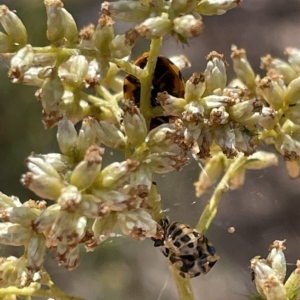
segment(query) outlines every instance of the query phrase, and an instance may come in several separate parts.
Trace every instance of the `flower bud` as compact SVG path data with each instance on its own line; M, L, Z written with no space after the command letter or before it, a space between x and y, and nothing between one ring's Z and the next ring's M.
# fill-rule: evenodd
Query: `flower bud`
M296 266L297 264L297 267L291 274L285 283L285 288L287 292L288 298L289 299L298 299L300 296L300 262L298 259Z
M222 15L226 13L227 11L232 9L238 6L241 0L203 0L199 2L195 10L201 14L202 15L209 15L207 16L216 15Z
M0 53L6 53L13 52L15 47L15 46L11 37L10 37L6 34L2 32L0 32Z
M44 81L44 80L39 77L40 73L43 69L42 67L32 67L27 71L25 72L23 77L21 81L18 80L20 79L13 79L12 82L15 83L21 83L25 85L29 85L41 87Z
M287 87L284 98L286 104L295 104L299 101L300 97L300 76L298 77L297 77L290 82Z
M34 232L39 233L45 232L49 232L51 229L58 216L58 215L61 210L61 208L59 204L54 204L52 205L47 207L33 222L32 227L34 231Z
M228 158L234 158L238 153L238 152L235 146L235 134L231 129L229 125L225 125L225 126L215 128L213 132L214 132L214 136L216 144L219 145L222 150L222 151L227 157Z
M64 188L61 190L61 194L57 201L57 203L61 206L61 210L67 211L70 212L75 212L78 208L80 201L81 203L82 196L80 192L78 191L77 187L72 185L68 185L68 186Z
M43 234L36 234L38 235L33 235L30 239L27 250L27 266L30 270L35 271L39 270L42 266L44 259L46 251L46 246L45 235Z
M122 1L108 2L103 2L101 6L101 11L105 14L110 15L118 19L125 21L131 21L131 22L144 20L148 17L151 12L150 8L142 4L142 3L138 1L134 1L120 0Z
M288 171L289 175L292 179L294 179L300 176L300 160L295 160L297 161L286 161L286 167Z
M241 124L246 125L251 125L255 124L259 116L258 113L262 110L263 106L262 107L262 102L256 98L252 98L254 99L251 99L240 102L237 103L232 106L227 107L227 111L228 111L230 115L230 119Z
M182 151L181 153L166 152L154 153L149 154L144 160L143 163L148 166L147 167L151 169L151 171L159 174L164 174L175 170L178 171L189 162L189 157L188 159L186 153Z
M197 72L198 73L193 73L193 75L187 81L185 87L185 100L188 102L196 101L202 96L204 92L206 87L205 84L205 77L203 73Z
M83 119L82 125L80 130L79 131L77 141L77 148L78 150L82 155L83 156L87 150L91 145L100 143L98 135L98 132L100 128L99 122L95 119L91 117L86 117L88 118Z
M300 144L289 135L281 132L282 133L279 133L275 141L275 146L277 150L278 151L283 155L285 160L294 161L294 160L298 160L300 157Z
M109 235L113 235L112 231L117 221L117 215L114 213L110 213L110 214L104 217L102 217L96 218L93 224L92 228L94 235L94 239L95 239L93 244L86 244L87 251L92 250L95 246L99 244L105 240L111 236Z
M285 93L285 86L277 76L277 78L273 76L273 78L267 77L264 78L259 82L258 87L262 93L263 96L267 103L269 103L271 107L275 109L275 110L279 110L283 105L283 101Z
M61 152L67 156L73 156L75 149L76 151L77 139L77 133L75 128L71 121L67 120L68 119L64 119L60 121L59 121L58 125L57 138L59 146Z
M15 13L9 10L7 6L1 4L0 9L0 22L7 34L15 45L19 48L24 46L27 42L27 34L25 26ZM11 52L13 51L8 51Z
M129 55L130 55L132 47L135 45L137 40L139 36L138 32L134 29L133 29L126 31L126 33L122 35L118 35L111 41L110 48L111 53L112 57L117 58L123 58Z
M275 58L274 58L269 54L264 57L261 58L261 68L267 70L274 69L278 71L284 77L284 81L287 85L289 83L298 76L298 75L288 63L282 60Z
M37 156L30 156L26 161L27 167L32 171L27 173L22 176L21 181L23 185L31 190L41 197L49 199L56 199L60 195L60 191L62 187L64 187L63 181L60 176L54 168L41 157Z
M172 10L173 9L176 13L177 14L183 14L188 13L195 9L199 1L197 0L173 0L171 3Z
M189 68L191 67L191 63L190 62L187 58L186 56L182 55L179 55L175 56L169 57L169 60L175 64L175 66L177 66L179 70L183 70L184 69Z
M22 204L18 198L14 196L10 196L10 197L6 195L1 192L0 193L0 209L2 209L10 207L18 207L22 206Z
M128 208L129 205L126 204L130 202L131 197L132 196L127 194L122 191L111 190L107 191L106 189L100 189L93 189L93 196L94 194L97 198L99 202L100 199L111 211L121 211Z
M272 268L278 276L279 280L282 282L284 281L286 274L286 261L285 256L283 252L286 248L283 244L285 240L282 241L276 240L270 245L269 250L270 252L268 256L267 255L267 260L270 264Z
M118 214L118 223L123 233L137 239L142 240L156 236L158 224L154 221L149 213L142 209L137 209L129 211L124 211Z
M192 124L192 126L196 127L200 124L204 124L204 107L200 104L197 102L190 102L185 106L185 110L183 113L183 120L187 122L186 126L187 125L189 128Z
M86 106L86 102L80 99L79 98L79 94L71 90L67 90L65 89L62 97L62 101L60 105L60 111L64 112L64 113L70 122L71 121L74 125L83 119L83 107Z
M197 142L199 149L198 153L196 153L197 158L202 159L206 159L211 157L210 153L210 149L213 142L213 134L211 130L206 130L198 137Z
M202 129L205 125L206 121L204 117L204 107L196 102L190 102L187 106L186 104L185 110L182 115L182 117L184 124L186 128L184 135L185 142L189 141L190 140L197 140L202 131Z
M71 44L77 43L78 35L77 27L75 22L71 14L66 11L63 7L63 3L59 0L45 0L44 2L46 7L47 17L47 37L54 45L60 46L64 43L65 39Z
M147 19L142 23L136 26L135 29L139 35L140 37L149 39L162 37L170 32L172 28L172 22L168 19L164 17L152 17L154 18L149 18Z
M8 222L3 222L5 223L0 223L0 244L2 244L14 246L22 246L27 244L32 234L32 231L28 228L24 227L23 225L15 224Z
M49 67L54 68L57 60L57 54L55 53L50 52L46 52L44 53L35 53L33 62L33 66L36 67Z
M223 55L220 54L214 51L213 50L206 58L208 61L207 66L204 73L205 76L206 90L209 94L213 93L214 90L219 89L223 90L226 84L227 78L226 69L226 65L223 60Z
M297 48L291 47L287 47L284 52L288 57L288 61L292 68L298 73L300 73L300 50Z
M264 298L272 300L287 300L286 292L283 285L276 274L274 270L269 266L265 260L256 257L251 260L251 268L253 269L255 276L255 282L258 291Z
M119 149L123 149L126 147L126 143L125 138L123 134L115 125L105 121L100 121L99 123L100 127L98 128L97 129L97 134L100 141L107 146L112 148Z
M75 168L71 174L70 183L76 186L79 190L83 190L91 186L99 173L101 168L102 158L104 154L104 149L99 147L93 144L86 152L84 160L79 163Z
M113 26L114 22L111 17L102 14L98 20L98 24L95 30L93 38L94 39L95 47L99 50L101 58L102 57L107 57L107 60L110 55L110 51L109 46L114 37L114 31Z
M49 177L48 175L44 174L36 175L30 172L27 173L22 175L21 182L24 186L32 191L37 195L42 198L44 198L54 200L58 198L60 194L61 190L64 186L62 180L54 177Z
M80 38L79 44L81 48L88 48L92 49L95 47L93 39L93 35L95 30L95 25L93 24L89 24L81 29L79 32L79 40Z
M235 105L238 101L237 99L230 97L226 96L211 95L201 98L200 102L203 106L205 109L210 110L214 108L219 108L222 106L226 107L229 106Z
M123 106L124 116L124 127L125 131L128 141L132 147L136 147L142 144L145 140L147 133L147 127L146 122L143 116L140 112L140 110L136 107L132 101L126 101Z
M174 26L174 31L181 36L185 38L191 37L195 37L199 36L202 31L204 26L202 20L201 16L198 16L198 18L190 14L187 14L180 17L178 17L173 20Z
M159 93L157 94L156 101L161 104L161 105L164 109L166 113L166 114L180 117L181 115L184 111L184 107L186 104L186 100L182 98L178 98L173 96L169 94L165 91L166 92Z
M68 11L63 8L62 7L63 18L65 29L65 34L64 36L70 44L77 44L78 42L78 35L79 35L76 23L73 17Z
M68 72L64 74L61 71L60 76L64 82L68 85L72 86L74 88L80 88L82 85L87 73L88 69L88 62L85 56L81 55L75 55L70 58L68 62L69 64L69 70ZM61 67L63 68L63 64Z
M100 74L101 70L99 63L96 59L94 59L89 62L87 73L84 80L85 82L85 87L88 88L93 88L100 83Z
M25 227L29 227L34 219L38 217L38 216L41 212L39 209L30 207L26 207L22 206L23 207L8 207L2 210L0 214L2 221L16 223L21 225Z
M258 136L255 130L254 132L253 132L244 127L240 128L236 128L234 129L235 137L235 146L236 148L239 152L243 152L247 157L255 152L257 148L259 143Z
M44 80L39 98L43 107L45 111L45 113L50 114L53 112L59 111L60 110L60 106L59 106L62 101L62 97L64 92L61 80L56 71L56 70L51 68L49 73L51 72L45 80Z
M65 249L69 246L74 247L79 244L81 240L85 235L86 227L87 222L86 217L66 211L61 211L57 212L57 217L51 228L52 232L52 239L61 242L61 244Z
M82 200L80 203L80 210L83 215L89 218L91 218L106 217L110 212L110 208L108 204L97 197L93 195L89 194L83 194L82 196ZM109 190L108 193L110 192Z
M292 121L294 123L298 125L300 125L300 104L296 104L298 105L293 105L289 107L287 111L285 111L285 117Z
M273 128L278 122L278 114L273 108L269 107L263 107L261 113L260 113L257 121L259 125L265 128L266 129L273 129Z
M50 164L57 172L61 174L65 174L72 166L71 161L69 157L61 154L59 153L49 153L45 155L39 154L34 155L37 157L41 157L45 162Z
M18 258L12 256L5 258L4 257L0 258L0 276L1 280L0 287L3 288L11 288L13 287L22 289L23 288L29 286L32 282L40 280L40 277L38 273L31 274L33 273L26 267L27 260L25 256ZM16 300L16 297L12 298L8 298L8 300ZM6 300L7 296L3 296L3 300ZM14 294L11 295L15 296Z
M59 75L61 79L65 86L71 87L74 89L81 87L83 79L85 79L86 74L88 69L88 63L85 57L80 55L73 55L66 61L62 63L59 67Z
M11 66L8 73L9 78L15 80L15 82L21 82L23 78L24 74L32 65L34 57L34 54L33 49L31 45L26 45L25 47L21 48L11 60Z
M100 187L108 188L112 188L114 186L119 184L127 178L128 178L129 174L135 171L139 168L140 164L139 162L134 160L129 159L120 163L119 162L115 162L109 165L103 169L100 173L97 178L96 185Z
M50 177L53 177L57 179L61 179L60 175L57 172L52 166L52 165L46 162L42 156L38 155L31 155L31 156L27 158L25 162L26 162L27 166L31 172L32 172L36 175L46 175Z
M136 171L131 173L129 182L131 182L126 186L136 186L134 185L141 186L146 186L149 191L152 185L152 180L153 182L151 171L146 166L142 165L136 170Z
M254 90L255 88L255 74L248 60L247 61L246 51L243 49L237 49L236 45L231 47L232 52L231 56L233 63L233 67L235 72L237 76L250 90Z
M200 173L198 181L194 183L194 184L196 191L196 196L199 197L205 192L216 182L224 168L224 156L223 154L219 152L211 158L207 160L207 161L204 168Z
M66 247L64 243L59 242L57 246L57 256L59 263L69 270L74 270L79 264L79 254L80 250L79 245L73 246L74 245L68 246Z
M151 152L156 152L160 153L161 152L170 151L173 149L178 147L178 145L182 143L183 139L183 134L182 125L178 126L175 124L163 124L151 130L148 134L145 141Z
M214 108L211 110L208 122L208 125L211 126L222 124L227 124L228 122L229 115L227 111L226 111L224 106L220 106L219 108Z
M274 154L269 152L261 151L257 151L247 158L246 167L247 170L258 170L263 169L269 167L278 165L278 157Z

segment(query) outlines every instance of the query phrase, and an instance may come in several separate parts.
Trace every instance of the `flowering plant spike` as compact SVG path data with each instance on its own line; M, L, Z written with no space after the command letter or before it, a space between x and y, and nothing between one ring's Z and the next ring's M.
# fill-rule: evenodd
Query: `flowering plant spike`
M124 235L140 240L152 239L167 257L182 300L194 299L189 279L208 272L219 259L206 233L217 212L222 195L230 188L243 186L246 170L266 168L277 164L279 154L284 158L290 177L300 177L300 49L286 48L287 62L269 55L262 58L262 67L267 71L264 78L257 76L247 58L246 50L232 46L231 60L236 77L229 82L227 74L228 65L223 54L213 50L206 56L207 68L194 73L185 81L180 70L191 65L185 56L167 58L161 55L160 50L165 36L172 36L178 43L187 44L191 38L199 37L204 28L202 16L221 15L240 5L241 0L151 0L102 2L99 21L78 30L75 19L67 10L61 0L45 0L48 47L38 47L28 44L26 27L14 11L4 5L0 5L0 20L3 30L0 34L0 52L2 57L10 57L9 78L12 82L36 87L36 96L42 108L41 118L46 129L55 127L60 153L32 154L24 161L29 171L21 176L21 183L37 195L35 200L20 200L14 196L0 194L0 245L23 246L24 255L1 257L0 294L3 299L14 299L18 296L30 299L35 296L65 299L82 299L65 293L54 285L44 267L44 262L48 249L54 249L59 264L72 271L80 262L81 243L87 251L92 251L108 238L116 235L119 229ZM194 188L198 198L216 183L214 193L194 228L182 222L169 222L162 210L164 204L153 178L154 173L166 174L172 171L179 171L190 162L191 155L203 167ZM283 242L276 241L267 259L254 258L251 262L258 291L263 299L299 299L299 278L297 269L284 284L286 274ZM137 42L150 39L150 48L133 63L130 56ZM110 148L123 152L123 160L104 165L104 158ZM129 30L116 35L115 24L119 20L135 22ZM262 151L259 147L265 143L273 147L277 153Z

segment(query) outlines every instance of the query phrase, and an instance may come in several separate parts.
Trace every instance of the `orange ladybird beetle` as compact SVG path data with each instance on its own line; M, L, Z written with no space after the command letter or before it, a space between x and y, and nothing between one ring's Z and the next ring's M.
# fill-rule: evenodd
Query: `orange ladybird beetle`
M165 91L169 94L175 97L182 98L184 97L184 81L182 77L181 73L178 67L172 62L167 58L163 56L158 56L156 65L152 81L151 102L151 106L154 107L161 106L156 100L157 94ZM141 84L137 78L130 74L125 75L123 90L125 99L133 99L135 104L139 107L140 103ZM162 116L156 117L151 119L150 130L164 123L168 123L171 116L164 116L162 112ZM146 52L134 62L134 65L138 66L143 69L146 66L148 58L148 52Z

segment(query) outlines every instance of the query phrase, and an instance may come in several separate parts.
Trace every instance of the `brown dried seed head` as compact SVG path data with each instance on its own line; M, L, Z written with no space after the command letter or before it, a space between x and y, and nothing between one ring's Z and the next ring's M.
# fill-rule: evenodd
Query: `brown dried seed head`
M80 30L79 35L82 40L90 40L92 37L95 30L95 26L94 24L90 24L86 26Z
M194 73L193 73L189 80L190 80L192 84L196 85L200 83L205 81L205 77L204 73L200 72L196 72Z
M105 26L111 26L115 23L112 18L107 15L103 14L101 15L100 16L100 17L98 21L98 23L101 27L102 29Z
M92 146L88 148L85 155L84 160L88 162L88 164L99 164L102 162L102 158L104 154L104 148L101 148L96 145L92 145Z
M223 60L224 55L222 54L217 53L219 52L213 51L211 52L205 57L207 61L210 60L214 59L212 58L217 58L221 60Z

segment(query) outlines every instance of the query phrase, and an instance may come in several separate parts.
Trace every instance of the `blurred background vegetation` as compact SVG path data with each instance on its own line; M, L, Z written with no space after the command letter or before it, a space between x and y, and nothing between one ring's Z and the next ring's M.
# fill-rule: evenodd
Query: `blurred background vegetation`
M300 188L299 179L290 180L282 160L279 167L258 171L248 172L246 183L240 190L228 192L223 199L217 216L207 234L209 238L214 244L221 259L208 275L192 279L196 299L229 299L234 300L245 299L256 291L250 279L249 260L256 255L266 256L269 244L276 239L287 239L286 260L293 265L300 256L300 224L299 220L300 204ZM94 253L86 253L82 248L81 264L75 271L69 272L58 266L53 253L48 253L47 268L57 285L70 293L92 300L125 300L160 300L177 299L175 286L169 274L167 262L159 250L154 248L151 241L138 242L126 237L119 237L103 243ZM202 35L183 47L170 37L165 39L162 54L168 56L179 54L185 54L192 63L192 68L183 71L184 78L189 78L192 72L204 70L206 62L204 57L213 50L223 53L230 65L230 46L234 44L247 50L249 60L257 73L264 74L259 68L260 57L268 53L283 58L283 49L288 46L300 47L299 23L300 7L300 0L244 0L240 7L231 11L224 15L204 18L205 28ZM0 62L0 190L7 195L17 195L23 202L31 198L36 199L35 195L22 187L19 181L21 174L27 171L23 161L33 151L37 153L59 152L56 140L56 128L45 131L41 121L41 107L34 95L36 88L12 84L7 78L7 62ZM171 219L195 225L210 195L206 194L199 199L195 197L193 183L197 180L200 169L196 162L191 160L191 164L178 173L173 173L156 178L163 205ZM1 2L12 10L16 10L26 27L29 34L29 43L35 46L49 45L46 38L46 15L42 0L10 0ZM79 28L90 23L97 23L101 2L92 0L86 1L64 0L65 8L74 16ZM134 49L132 57L135 58L148 49L148 43L142 40ZM134 25L130 23L118 22L116 26L116 32L121 33ZM1 255L17 255L18 249L1 247ZM109 149L106 153L106 163L121 159ZM231 235L227 229L233 225L236 230ZM229 79L233 76L232 68L228 68ZM291 264L289 273L295 268Z

